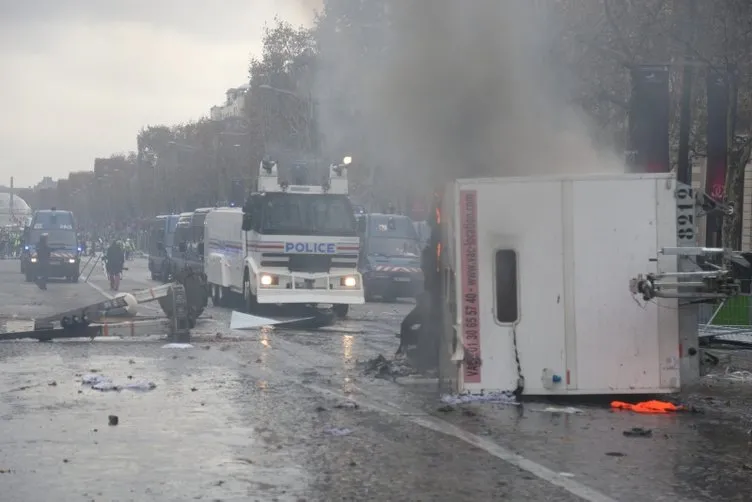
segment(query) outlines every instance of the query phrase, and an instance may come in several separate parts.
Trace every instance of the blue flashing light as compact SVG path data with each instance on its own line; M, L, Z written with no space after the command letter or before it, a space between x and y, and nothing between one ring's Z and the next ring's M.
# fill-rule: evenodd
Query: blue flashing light
M79 247L77 248L78 252L81 252L83 250L81 249L83 248Z
M24 249L27 251L29 250L29 246L27 244L25 247L24 245Z

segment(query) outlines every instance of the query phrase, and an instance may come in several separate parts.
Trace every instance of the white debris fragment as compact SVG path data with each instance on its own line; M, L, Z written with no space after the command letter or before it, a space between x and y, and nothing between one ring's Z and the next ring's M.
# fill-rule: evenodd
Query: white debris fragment
M734 371L727 368L723 374L708 374L703 378L709 379L724 380L745 383L752 383L752 372L744 370Z
M326 428L328 429L324 429L324 432L331 435L336 436L345 436L351 434L352 431L346 428Z
M490 392L488 393L478 394L466 393L455 395L444 395L441 397L441 401L446 404L455 405L476 402L487 402L505 404L515 405L519 404L512 392Z
M580 409L572 407L548 407L542 410L545 412L553 413L570 414L580 414L585 412Z
M92 389L104 392L109 391L119 391L124 389L136 391L149 391L156 388L156 384L152 382L133 382L125 385L125 386L116 384L109 378L105 376L97 374L87 374L82 377L82 384L90 386Z
M194 347L192 344L182 343L169 343L165 345L161 348L185 349L193 348Z
M128 390L139 391L148 391L152 390L156 388L156 384L152 382L133 382L135 383L126 384L123 388Z

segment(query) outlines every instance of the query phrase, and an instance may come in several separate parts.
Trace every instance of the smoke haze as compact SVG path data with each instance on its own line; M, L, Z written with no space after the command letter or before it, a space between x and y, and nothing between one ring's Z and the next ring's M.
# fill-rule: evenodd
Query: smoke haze
M326 71L319 76L322 128L331 144L342 145L358 139L351 136L352 125L343 121L341 109L351 106L362 111L361 119L365 126L366 162L435 182L440 177L494 176L623 171L623 162L610 152L599 152L592 143L585 117L568 104L567 74L550 60L549 49L556 42L551 20L545 11L546 1L524 0L418 0L387 2L393 24L384 32L370 34L374 38L382 37L382 50L364 53L356 44L320 40ZM327 90L341 88L342 79L357 80L358 96L332 96ZM362 31L369 32L367 18Z

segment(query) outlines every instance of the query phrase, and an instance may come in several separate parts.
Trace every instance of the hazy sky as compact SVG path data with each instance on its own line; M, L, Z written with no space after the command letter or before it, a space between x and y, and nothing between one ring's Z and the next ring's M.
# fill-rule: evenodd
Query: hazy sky
M210 107L223 101L226 89L246 82L249 57L259 52L261 29L277 15L295 24L310 22L310 1L296 0L0 0L0 185L7 185L13 175L17 186L33 185L44 176L65 177L71 171L92 170L94 158L135 149L136 133L146 124L173 124L192 120L208 114Z

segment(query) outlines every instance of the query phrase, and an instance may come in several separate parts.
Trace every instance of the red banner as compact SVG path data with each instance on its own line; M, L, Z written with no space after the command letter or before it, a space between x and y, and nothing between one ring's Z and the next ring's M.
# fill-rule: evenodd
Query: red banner
M477 220L477 191L460 191L460 228L462 248L461 261L462 287L462 339L465 352L464 383L481 383L480 362L481 353L479 304L478 269Z

